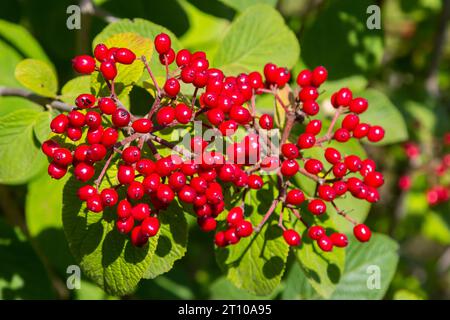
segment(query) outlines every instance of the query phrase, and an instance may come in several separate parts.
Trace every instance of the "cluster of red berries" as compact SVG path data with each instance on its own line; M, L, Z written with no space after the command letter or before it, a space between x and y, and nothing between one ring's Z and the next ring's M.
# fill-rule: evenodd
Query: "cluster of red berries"
M253 231L253 225L248 221L244 219L244 210L240 207L235 207L230 209L227 215L226 221L228 225L228 229L221 231L217 232L215 236L215 244L220 247L231 245L238 243L241 238L250 236Z
M427 180L430 185L426 192L427 200L429 205L433 206L444 203L450 200L450 187L445 176L450 170L450 153L445 152L446 147L450 146L450 134L446 133L443 138L440 150L438 150L439 155L430 161L426 161L421 158L422 153L419 145L414 142L407 142L403 144L403 150L410 163L410 167L414 168L414 172L425 172L427 175ZM401 176L398 181L398 186L401 190L408 191L412 185L412 180L411 173L408 173ZM443 147L444 149L444 153L439 152Z
M324 145L329 141L347 142L352 137L359 139L366 137L373 142L383 139L384 131L381 127L360 123L358 115L368 109L368 101L359 97L353 98L351 90L344 88L332 95L332 104L337 109L335 118L345 115L340 128L333 132L335 122L321 138L322 121L310 118L320 112L318 87L327 80L327 70L323 67L303 71L297 76L298 92L295 104L285 107L288 114L295 115L293 121L308 122L296 142L282 141L281 149L277 155L261 156L261 129L265 132L274 128L272 115L264 114L257 118L254 102L255 95L267 93L277 97L277 90L287 85L292 77L288 69L269 63L264 66L264 77L257 71L228 77L219 69L211 68L204 52L173 51L169 35L161 33L153 41L162 65L166 66L167 78L161 92L156 84L158 98L145 117L135 117L123 107L112 89L110 97L96 97L90 94L81 94L75 101L76 107L66 114L62 113L52 120L51 127L56 136L42 144L43 151L51 160L48 169L49 176L61 179L73 165L73 176L87 184L78 189L78 196L90 211L100 213L107 207L115 207L117 214L117 231L126 234L131 233L131 243L136 246L142 246L160 230L158 217L174 201L192 205L200 227L205 233L219 228L217 217L225 210L224 189L232 186L239 192L245 189L261 189L264 184L262 173L278 169L281 192L275 200L295 213L305 202L307 211L314 215L324 214L329 203L344 217L348 216L337 209L334 200L348 193L359 199L375 202L379 199L378 188L384 183L383 175L376 171L374 160L361 158L353 154L343 155L336 149ZM210 149L210 142L197 135L191 136L188 157L178 149L177 142L166 141L157 135L158 130L191 123L196 120L201 121L219 136L232 136L240 126L249 131L241 141L232 143L223 150ZM84 55L73 58L73 67L78 73L87 74L97 71L113 86L117 71L115 63L130 64L137 58L128 48L109 48L99 43L94 50L94 57ZM259 231L261 226L255 228L245 217L243 206L236 206L228 211L224 224L225 229L216 233L215 244L220 247L238 243L241 238L250 236L254 230ZM345 247L349 241L343 233L332 233L328 237L321 226L308 226L308 235L326 252L334 247ZM307 198L302 190L292 187L288 180L297 174L302 174L318 183L316 195ZM195 86L192 106L180 101L180 81ZM295 246L301 244L301 236L294 230L285 228L280 222L284 238L289 245ZM101 183L110 166L117 166L116 184L108 188L100 189ZM371 234L369 228L350 219L355 224L354 235L360 241L368 241ZM317 159L304 157L303 151L314 147L321 148L329 166ZM153 143L158 143L172 150L172 156L161 156ZM170 78L168 66L175 62L178 67ZM148 71L152 75L146 60L141 58ZM96 67L96 60L100 62L100 67ZM93 182L96 171L99 175Z
M100 71L105 80L113 80L117 75L117 70L116 63L128 65L133 63L136 59L136 55L132 51L127 48L119 48L115 47L109 48L104 44L98 44L94 50L94 57L87 55L82 55L75 57L72 61L72 65L75 71L82 74L90 74L96 71ZM98 68L95 60L99 61L100 65Z

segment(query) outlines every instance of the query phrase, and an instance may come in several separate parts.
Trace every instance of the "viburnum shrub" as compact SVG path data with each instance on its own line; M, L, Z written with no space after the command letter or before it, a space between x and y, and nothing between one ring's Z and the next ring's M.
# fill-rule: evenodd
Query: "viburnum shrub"
M414 176L426 175L426 196L429 206L436 206L450 201L450 184L448 179L448 175L450 167L450 154L448 150L450 143L450 133L446 133L443 137L438 139L437 146L427 149L422 147L416 142L410 141L403 144L403 150L408 160L408 164L407 169L398 181L398 186L402 191L406 192L412 188Z
M288 210L308 228L307 236L323 251L346 247L349 241L344 233L332 232L319 225L311 225L306 222L305 215L322 216L330 207L352 224L355 238L363 243L371 239L371 231L367 226L356 221L336 204L336 200L349 195L373 203L379 200L378 188L384 184L383 174L378 172L374 160L361 158L354 154L344 154L329 145L330 140L344 145L354 138L378 142L385 136L382 126L362 122L359 116L369 108L368 100L355 96L349 88L342 88L330 96L334 114L331 122L326 129L322 120L315 118L321 109L317 101L321 94L321 85L327 80L328 72L323 66L301 71L296 78L296 87L290 88L291 72L286 68L268 62L264 67L263 74L255 71L229 77L219 69L211 68L204 52L190 52L185 49L174 52L169 35L162 33L155 36L154 45L166 74L164 85L160 87L145 56L138 57L128 48L107 47L104 43L95 47L93 56L83 55L73 58L72 64L75 71L82 74L101 73L111 93L106 96L95 96L89 92L79 95L72 110L58 115L52 120L50 126L55 136L43 143L42 149L49 159L48 174L55 179L60 179L68 173L85 184L76 191L79 201L86 203L87 209L100 215L108 207L114 208L117 232L129 235L132 244L140 248L159 232L161 217L172 202L177 201L185 206L191 206L201 230L215 233L214 242L219 247L239 244L239 240L259 231L276 210L278 203L282 205L278 220L284 240L291 246L299 246L302 242L300 234L292 228L286 228L284 224ZM131 114L118 98L115 89L118 65L131 65L137 58L143 62L157 92L154 102L142 118ZM258 226L251 224L243 202L249 189L260 190L266 183L272 183L278 192ZM186 147L159 135L162 130L173 127L195 126L197 124L213 133L207 140L201 133L190 136ZM264 94L273 96L284 112L283 128L278 128L271 114L257 114L256 97ZM291 181L299 175L317 184L315 194L309 196ZM229 209L224 194L231 187L241 192L243 200ZM111 187L102 188L101 183L113 165L117 172ZM310 148L322 154L326 161L303 155ZM289 102L280 95L281 90L287 90L293 97ZM170 156L161 155L157 146L170 149ZM228 142L222 149L216 148L218 140ZM293 127L302 124L301 133L294 134ZM234 140L242 128L245 133L239 141ZM189 85L194 89L193 94L183 92ZM168 65L176 64L177 68L169 73ZM225 218L218 223L218 218L222 213ZM277 133L281 129L281 138Z

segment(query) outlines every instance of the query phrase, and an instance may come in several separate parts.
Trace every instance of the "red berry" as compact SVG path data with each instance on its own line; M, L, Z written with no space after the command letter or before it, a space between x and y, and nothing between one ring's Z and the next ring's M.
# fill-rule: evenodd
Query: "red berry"
M316 159L307 159L304 166L307 172L317 175L319 173L323 170L323 165L321 161Z
M325 67L321 66L318 67L317 67L313 70L311 78L311 84L316 87L318 87L327 80L328 73Z
M120 219L126 219L131 216L132 212L132 206L128 200L124 199L118 203L117 210L117 215L119 218Z
M136 119L132 124L132 128L136 131L134 132L143 133L149 133L153 128L153 126L152 121L146 118Z
M156 194L157 197L162 203L167 204L171 202L174 198L174 193L171 188L167 185L165 184L161 184L158 188Z
M130 239L133 246L140 247L144 246L148 241L148 237L144 235L141 231L141 226L137 226L132 229Z
M101 140L101 144L108 148L112 147L117 141L118 137L118 133L116 129L112 128L107 128L107 129L103 131L102 137Z
M303 102L302 110L307 114L311 116L313 116L317 114L319 112L320 108L317 102L313 100L308 100Z
M311 86L307 86L302 88L299 93L299 99L303 102L314 100L316 100L318 97L318 92L316 88Z
M128 125L131 117L130 114L127 110L120 108L118 108L113 114L111 119L112 119L113 124L118 127L124 127Z
M50 139L45 141L44 141L41 147L43 153L49 157L53 157L54 152L60 147L58 143L55 141Z
M215 241L216 246L221 247L225 247L228 243L225 237L225 232L223 231L219 231L215 236Z
M145 192L150 193L156 192L161 182L161 178L158 174L154 173L152 173L145 177L142 183L144 187Z
M79 55L81 56L76 56L72 61L72 65L74 70L79 73L86 74L91 74L95 69L95 61L93 57L86 55Z
M48 175L54 179L60 179L66 174L67 170L67 168L66 167L62 167L52 162L52 163L49 164L48 169Z
M113 188L108 188L102 190L100 195L102 200L102 204L105 206L109 206L107 207L114 206L118 201L118 195L117 191Z
M163 54L160 54L159 57L160 63L163 65L169 65L173 63L175 59L175 51L171 48L169 51Z
M191 55L188 49L182 49L177 53L176 58L176 63L178 67L184 66L189 64Z
M248 186L252 189L260 189L263 187L264 183L262 178L258 175L253 174L248 176Z
M154 43L156 51L160 54L162 54L166 53L170 50L171 46L171 41L170 36L164 33L159 33L155 38Z
M144 195L145 191L144 192L144 187L142 183L137 181L132 181L129 185L127 189L127 195L129 199L133 200L137 200L141 199Z
M358 116L354 114L349 114L345 116L342 122L342 128L344 128L350 131L353 131L357 125L358 125L360 120Z
M74 169L74 173L77 179L81 181L85 182L89 180L94 176L95 172L95 171L94 167L85 163L80 163L76 165Z
M72 163L73 159L71 152L68 149L64 148L58 148L60 149L56 149L53 154L53 162L59 166L62 167L66 167L70 164Z
M288 159L294 159L298 157L299 155L299 151L296 145L292 143L286 143L282 145L281 149L283 156L287 158Z
M106 45L102 43L98 44L97 44L94 50L94 55L97 60L101 62L106 59L108 58L108 49Z
M318 199L312 199L308 204L308 210L315 215L320 215L326 212L326 205L322 200Z
M223 111L219 108L214 108L207 111L207 116L208 120L212 125L217 126L222 123L225 119L225 115Z
M167 95L172 98L175 98L179 92L180 90L180 84L178 80L174 78L171 78L167 79L164 85L164 90Z
M300 149L306 149L310 148L314 146L316 142L316 139L314 135L310 133L302 133L304 134L300 134L297 141L297 145L298 145Z
M333 148L330 147L325 150L325 154L324 154L327 161L331 164L335 164L339 163L341 159L341 155L339 151Z
M309 70L302 70L298 75L296 81L299 86L304 87L311 86L312 76L312 72Z
M127 234L133 229L134 225L134 218L131 216L129 216L129 217L122 220L121 219L117 220L116 225L117 230L121 233L126 234Z
M346 88L341 88L337 93L336 98L336 102L338 106L348 106L352 100L352 93L350 89Z
M314 119L315 120L311 120L306 126L305 129L305 133L313 134L314 136L321 132L322 126L322 121Z
M244 213L242 208L240 207L235 207L230 210L229 211L226 219L230 227L231 226L237 226L244 218Z
M78 128L84 126L85 122L85 115L79 111L73 110L68 113L67 117L69 121L70 126Z
M115 61L122 64L128 64L126 65L133 63L136 59L136 55L130 50L126 48L119 48L115 53Z
M347 129L343 128L339 128L341 129L336 130L334 134L334 139L339 142L347 142L350 138L350 133Z
M177 191L181 189L186 183L186 177L183 173L179 172L173 172L169 177L168 181L169 185L173 190Z
M380 126L372 126L369 130L368 134L367 135L368 140L372 142L377 142L383 139L385 134L385 133L384 129Z
M186 104L180 103L175 107L175 117L178 122L182 124L186 124L191 120L192 116L192 109L187 106Z
M300 245L301 241L301 237L300 236L295 230L291 229L288 229L283 231L283 237L286 242L289 246L296 246Z
M351 100L351 102L349 104L349 109L350 111L358 114L362 113L366 111L368 107L368 103L366 99L358 97Z
M369 172L364 178L364 183L372 187L377 188L378 188L384 184L384 178L382 174L378 172L374 171L373 172Z
M275 82L277 86L281 88L282 87L290 80L290 73L288 69L286 68L281 67L276 69L276 78Z
M271 83L275 83L277 79L277 68L275 64L271 63L267 63L264 67L264 68L263 72L267 82Z
M369 125L365 123L359 123L358 126L357 124L353 130L353 137L360 139L366 136L368 133L370 129L370 125Z
M230 110L229 115L232 120L234 120L240 124L244 125L249 123L251 119L251 115L249 111L245 108L241 106L233 106Z
M172 123L175 119L175 110L173 107L169 106L165 106L161 108L157 112L156 116L156 120L158 124L162 126L166 126Z
M261 74L258 72L255 71L248 74L248 79L250 86L254 89L262 88L263 86L263 80Z
M273 127L273 119L270 115L266 114L262 114L259 120L259 124L261 128L267 130L271 130Z
M108 80L113 80L117 75L117 69L114 61L108 60L104 61L103 61L100 66L100 71L105 79Z
M156 167L153 161L149 159L141 159L137 161L136 165L136 169L137 171L145 176L146 176L154 172Z
M178 196L179 200L180 200L187 203L193 203L196 197L196 192L191 186L185 185L178 192Z
M291 177L295 175L298 171L299 170L299 166L296 160L292 159L288 159L283 162L280 170L283 176L287 177Z
M56 133L60 134L65 132L68 126L69 122L68 118L66 115L62 114L60 114L53 119L50 124L50 127L53 132Z
M347 189L347 184L343 181L337 181L333 184L333 188L336 193L337 196L340 196L346 193Z
M93 212L98 213L103 211L103 207L102 200L100 196L101 195L93 195L86 200L86 205L87 209Z
M120 165L118 168L118 170L117 177L120 184L128 184L135 180L134 179L135 175L133 167L126 165Z
M347 168L345 164L341 162L339 162L334 165L332 170L334 175L336 178L340 178L344 176L347 172Z
M111 115L116 111L117 107L115 103L112 99L107 97L102 97L104 98L100 98L98 102L98 106L103 113L109 115Z
M86 139L89 144L93 144L100 143L102 139L103 135L103 128L102 126L98 126L100 127L89 129L88 131Z
M102 123L102 119L100 114L94 111L90 111L86 113L85 118L86 125L90 127L88 128L94 129L98 128L101 124Z
M239 237L247 237L251 235L253 231L253 227L251 223L248 221L244 221L246 220L239 222L236 228L236 232Z
M333 201L336 197L336 193L334 189L334 188L329 185L323 184L325 185L320 185L318 188L318 194L320 198L326 201Z
M349 170L352 172L357 172L361 169L362 165L362 161L361 160L358 156L354 155L350 155L346 157L345 157L344 161L347 168Z
M78 198L82 201L85 201L92 196L97 194L97 190L92 186L90 185L86 185L84 186L79 188L77 192L77 194Z
M370 240L371 236L371 232L369 228L364 224L358 224L353 228L353 232L356 238L361 242L366 242Z
M321 226L313 226L308 229L308 236L313 240L319 240L324 234L325 236L325 229Z
M295 205L295 206L299 205L305 201L305 196L303 192L301 190L297 189L293 189L288 192L286 198L286 203L291 205Z
M131 212L132 215L135 220L141 221L148 217L150 217L149 216L151 212L149 205L145 203L138 203L136 206L132 207Z
M106 155L107 151L105 147L103 145L99 144L92 144L87 151L87 159L88 159L94 162L99 161L101 161Z
M201 216L202 217L198 217L197 222L203 232L209 232L215 230L217 226L217 222L213 217Z
M333 244L329 237L328 237L325 235L324 235L318 240L317 241L318 245L322 251L328 252L332 250L333 248Z
M241 238L237 235L236 230L235 228L231 228L225 231L225 238L227 242L228 243L232 245L238 243L240 239Z
M141 233L148 237L152 237L154 236L158 233L160 226L159 220L155 217L147 217L142 221L141 228Z
M341 233L332 233L329 238L334 246L342 248L342 247L346 247L348 244L348 239L346 235Z

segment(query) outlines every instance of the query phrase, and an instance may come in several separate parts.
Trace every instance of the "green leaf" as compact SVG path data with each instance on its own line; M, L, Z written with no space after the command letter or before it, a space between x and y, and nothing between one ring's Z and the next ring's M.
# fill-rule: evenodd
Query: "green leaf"
M0 84L5 86L12 87L21 87L20 83L16 79L14 76L15 66L23 59L18 52L1 40L0 41Z
M42 251L49 261L61 275L65 275L66 269L68 265L74 264L74 259L70 254L68 245L63 231L61 213L62 212L63 190L64 186L68 179L68 175L62 179L58 180L53 180L45 171L28 184L28 192L26 198L25 209L27 225L29 230L30 236L34 238Z
M277 222L276 214L273 214L263 227L260 232L247 238L242 238L238 244L224 248L218 248L216 252L217 261L221 267L227 273L227 277L236 287L247 291L256 295L269 295L279 284L284 271L289 249L282 236L282 230L278 227ZM248 219L254 225L258 225L269 207L275 194L274 186L270 183L266 183L264 187L257 192L252 191L247 194L245 212L249 215Z
M321 299L320 295L315 291L306 277L303 271L298 263L294 263L291 267L285 280L286 285L281 297L284 300L306 300Z
M36 40L29 32L26 28L20 25L9 22L5 20L0 20L0 36L5 39L15 47L19 51L26 57L40 60L45 61L48 63L51 63L49 59L40 45Z
M331 296L341 278L343 272L346 259L345 250L340 248L335 248L330 252L325 252L320 249L315 241L311 240L307 235L307 228L296 219L294 228L302 235L302 243L299 248L295 248L295 255L299 264L302 268L306 277L311 285L320 296L327 298ZM310 225L321 225L329 232L335 231L333 220L326 216L314 217L304 214L303 217Z
M383 38L383 31L375 29L371 30L367 28L366 23L369 16L366 12L368 6L372 5L374 1L368 0L361 0L357 1L347 0L332 0L326 2L312 22L306 25L301 40L303 48L302 53L302 60L308 67L313 68L320 65L325 66L329 71L329 79L339 79L358 74L365 75L369 75L375 72L379 67L381 63L384 51Z
M73 105L77 96L83 93L91 93L90 86L91 76L80 76L70 80L62 87L61 91L61 95L60 99L65 102Z
M227 74L232 75L236 75L242 72L247 72L256 70L261 72L268 59L278 65L292 68L295 64L298 58L300 50L298 42L294 33L286 26L282 16L274 9L266 5L256 5L247 9L233 22L222 43L218 49L213 61L215 66L220 68Z
M211 294L210 299L217 300L266 300L273 299L279 292L279 290L275 290L274 292L269 295L261 296L254 295L247 292L241 289L236 288L227 278L221 277L211 284L210 289Z
M49 112L42 112L29 109L21 109L10 113L0 118L0 160L4 163L9 164L0 167L0 183L11 184L18 184L26 182L33 177L44 168L47 162L46 158L40 150L40 143L50 132L49 126L51 115Z
M229 21L207 13L198 9L196 6L187 1L180 1L180 5L184 8L188 18L190 27L182 36L180 39L184 47L188 48L192 52L199 51L203 51L207 54L210 64L213 63L212 59L216 51L222 40L225 31L229 24ZM208 29L208 33L204 31Z
M42 106L41 106L21 97L0 97L0 117L2 117L12 112L22 109L29 109L35 111L42 111Z
M87 210L85 204L80 201L77 196L77 190L83 185L73 177L65 184L63 196L63 227L72 253L86 275L108 293L114 295L124 295L133 292L150 264L157 246L158 235L150 238L149 243L142 248L134 247L129 240L129 235L120 234L115 227L116 213L113 208L106 208L102 214L94 213ZM108 171L100 187L101 189L111 187L116 181L117 170L114 164Z
M20 232L11 228L0 217L0 300L27 299L52 299L56 298L55 294L52 288L50 280L47 273L38 257L29 243L24 240L24 235Z
M270 6L273 7L277 4L277 0L219 0L222 2L232 8L238 11L243 11L248 8L254 5L259 4L265 4Z
M53 68L43 61L34 59L25 59L19 63L16 67L15 74L16 79L25 87L38 94L48 97L56 97L58 87L57 76Z
M114 80L115 86L115 91L119 99L127 97L133 86L141 78L144 69L144 65L140 59L141 55L152 56L153 46L151 40L143 37L136 33L126 32L128 33L117 33L104 40L103 43L108 47L126 47L133 51L136 55L137 59L130 65L116 64L118 74ZM91 75L91 86L96 96L105 96L109 95L109 89L100 72L96 72Z
M174 263L185 255L188 237L188 225L183 211L178 203L173 202L168 209L163 212L159 215L161 225L160 228L158 242L155 253L152 258L150 265L143 275L143 278L152 279L172 269Z
M395 273L399 257L398 254L398 244L387 236L380 234L373 234L369 242L365 243L361 243L352 239L347 250L347 255L346 264L343 276L331 298L339 300L370 299L379 299L383 298Z
M405 121L401 113L385 94L380 91L373 89L367 89L360 94L369 101L369 107L366 112L360 115L361 122L366 122L372 125L381 125L385 130L385 138L381 141L374 144L378 146L386 145L406 141L408 138L408 133Z
M116 34L133 32L147 39L152 43L157 34L164 32L171 37L172 44L172 48L176 51L180 50L182 47L176 36L169 30L164 27L143 19L136 18L132 20L127 19L123 19L109 25L105 28L96 37L93 42L93 47L99 43L104 43L107 39ZM149 62L150 67L157 80L159 85L163 85L165 78L165 67L162 66L160 62L157 54L153 55L151 51L145 52L145 54ZM152 83L147 72L145 72L139 82L139 84L150 91L154 91L151 87ZM177 67L173 64L169 69L173 70Z

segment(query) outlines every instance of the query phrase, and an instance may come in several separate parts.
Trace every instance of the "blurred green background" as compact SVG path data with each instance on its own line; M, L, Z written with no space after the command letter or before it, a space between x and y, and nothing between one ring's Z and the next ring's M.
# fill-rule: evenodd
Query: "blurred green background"
M63 84L74 77L70 62L74 55L89 52L94 38L109 22L124 18L142 18L163 26L172 31L187 49L204 51L212 57L233 19L253 3L265 3L276 7L298 39L302 51L293 73L297 74L302 68L323 65L329 70L330 88L341 86L360 89L371 87L385 94L406 120L409 138L422 152L412 160L406 156L404 141L382 147L367 147L368 153L378 161L387 181L382 190L382 200L372 207L367 223L376 232L388 234L400 243L398 268L383 299L450 299L450 208L447 201L431 207L427 200L427 191L436 184L448 188L448 173L438 174L434 168L450 149L443 139L449 128L450 70L450 44L448 40L450 0L428 0L331 1L323 0L175 0L156 1L134 0L94 0L97 10L92 14L89 1L45 0L3 0L0 12L0 86L21 87L14 76L15 65L24 58L31 57L52 62L57 72L59 83ZM81 290L66 290L66 267L73 263L60 222L62 183L50 183L44 169L26 184L0 184L0 299L29 298L114 299L89 281L83 280ZM216 263L210 235L201 233L191 222L188 250L185 257L176 263L171 271L153 280L143 280L134 294L123 298L162 299L191 299L200 298L251 299L256 297L234 287L224 278ZM298 267L291 260L280 287L268 298L296 299L317 297L298 275ZM81 31L66 29L67 6L81 3L83 10ZM381 10L381 30L369 30L365 25L367 17L366 8L372 4L378 5ZM14 98L0 98L0 116L6 115L17 106L33 109L36 105ZM138 104L148 99L148 93L137 90L131 92L130 101ZM411 187L406 190L399 189L398 180L405 175L411 177Z

